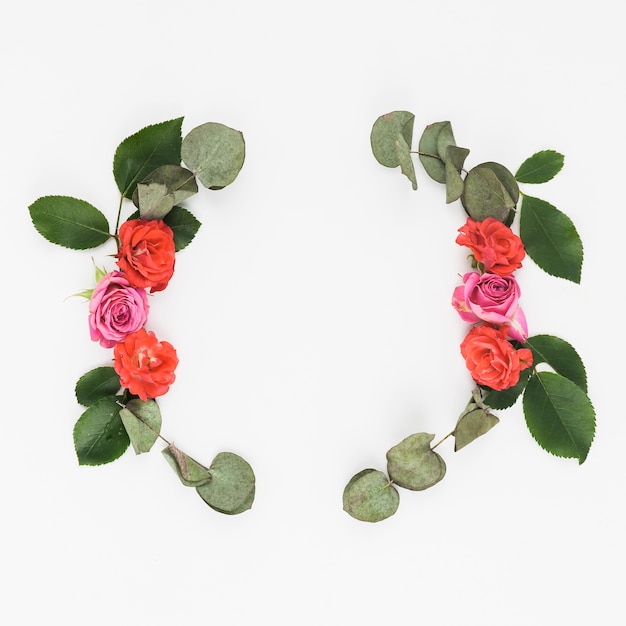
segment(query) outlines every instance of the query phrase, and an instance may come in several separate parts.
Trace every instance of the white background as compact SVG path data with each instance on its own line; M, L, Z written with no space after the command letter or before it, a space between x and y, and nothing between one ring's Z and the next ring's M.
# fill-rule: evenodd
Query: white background
M623 241L624 49L617 2L599 0L579 8L562 2L359 1L111 1L97 5L67 0L25 1L4 10L0 55L3 83L0 153L3 188L2 398L1 427L0 607L7 624L171 624L174 620L240 625L427 623L487 625L621 624L624 575L623 346ZM342 511L342 489L351 476L367 466L385 470L385 451L413 432L426 431L441 437L451 430L472 389L457 347L467 329L448 302L466 266L465 253L453 241L465 218L460 204L445 205L445 192L417 163L418 191L396 170L385 169L372 158L368 135L377 116L401 108L416 113L416 139L428 123L451 119L458 144L470 148L469 167L493 159L514 170L533 152L551 147L567 155L564 169L551 183L525 190L554 204L573 219L585 244L582 284L552 278L528 261L518 273L531 332L555 334L575 345L587 367L597 418L597 434L586 464L551 457L537 446L526 429L520 404L500 414L501 424L458 454L450 439L439 448L449 467L444 481L424 493L402 492L398 514L379 524L358 523ZM176 346L180 360L176 383L161 401L164 435L206 464L222 449L242 454L255 468L258 489L253 509L237 517L220 516L180 483L157 449L97 468L77 466L71 430L81 411L73 396L74 383L85 371L110 362L111 353L88 341L85 302L69 295L92 286L93 261L112 270L111 247L81 253L51 245L31 226L27 206L42 195L69 195L89 201L114 221L118 196L110 168L118 142L144 126L183 115L183 134L209 120L243 130L247 144L246 165L233 185L217 193L202 189L187 205L203 224L193 244L179 254L171 286L153 298L149 327Z

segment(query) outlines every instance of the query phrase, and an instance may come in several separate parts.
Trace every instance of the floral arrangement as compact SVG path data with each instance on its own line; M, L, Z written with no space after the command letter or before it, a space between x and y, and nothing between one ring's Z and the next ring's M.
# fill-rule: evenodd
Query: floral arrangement
M531 435L542 448L556 456L585 462L595 434L595 413L587 392L586 368L574 347L563 339L550 335L529 336L527 320L520 305L521 289L514 275L528 255L541 269L554 276L580 283L583 255L582 242L570 218L548 202L522 193L518 183L537 184L549 181L563 168L564 156L553 150L539 151L523 162L514 175L500 163L486 162L466 171L463 164L470 151L456 145L450 122L444 121L425 126L416 151L411 148L415 116L407 111L395 111L379 117L373 125L370 140L376 161L389 168L399 167L417 190L417 182L412 155L417 154L428 176L445 186L447 204L460 200L467 220L459 229L456 243L469 249L470 268L452 293L452 306L470 327L459 348L475 387L453 430L432 446L435 435L421 432L409 436L387 452L387 473L370 467L354 475L342 493L344 510L359 521L378 522L396 513L400 497L396 486L416 491L427 489L438 483L446 473L445 461L435 449L449 437L454 437L456 452L489 431L500 421L491 410L510 408L522 395L524 416ZM519 236L510 229L519 214Z
M32 222L41 235L54 244L77 250L99 247L112 239L116 242L115 269L95 268L95 288L78 293L89 302L87 325L91 339L112 352L113 364L92 369L79 379L75 387L76 401L85 408L72 431L76 453L80 465L100 465L117 460L131 445L137 454L148 452L159 438L168 445L161 451L184 485L192 487L211 508L224 514L238 514L252 507L255 491L255 478L252 468L243 458L231 452L220 452L208 467L194 460L161 435L162 418L156 398L168 393L176 378L178 359L175 348L147 328L151 295L165 290L174 274L176 254L192 241L201 225L195 216L179 204L198 191L197 181L210 190L222 189L234 181L243 165L245 157L245 143L242 133L221 124L210 122L194 128L182 139L182 117L144 128L124 140L117 148L113 162L113 173L120 195L115 230L111 233L106 215L86 201L66 196L44 196L29 206ZM135 210L121 223L122 209L131 201Z

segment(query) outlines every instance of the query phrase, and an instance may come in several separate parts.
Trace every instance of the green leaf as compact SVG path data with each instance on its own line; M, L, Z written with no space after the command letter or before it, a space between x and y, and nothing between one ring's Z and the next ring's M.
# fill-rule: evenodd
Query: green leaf
M359 521L374 522L381 521L391 516L396 512L399 505L399 493L393 486L388 478L383 472L372 469L366 469L354 475L345 488L343 495L343 510Z
M474 408L463 413L458 420L454 431L455 443L455 450L456 452L486 433L498 423L499 419L494 415L490 413L487 409L479 408L474 405Z
M515 174L517 181L524 183L530 183L534 184L547 182L559 173L563 166L565 156L553 150L543 150L535 154L524 161Z
M575 383L559 374L551 372L537 372L530 380L524 394L523 407L527 425L532 435L541 447L555 456L578 459L580 464L584 462L588 454L595 432L595 413L590 400L583 390Z
M492 171L509 195L514 204L516 206L519 199L520 193L518 184L513 174L504 166L496 162L486 162L479 165L479 167L486 168Z
M441 456L431 449L430 444L435 435L425 433L417 433L406 438L387 452L388 463L387 468L390 478L399 486L413 490L423 490L432 486L441 480L446 472L446 466Z
M243 166L245 158L245 141L242 133L219 123L209 122L195 128L183 139L181 152L182 158L187 167L195 173L198 179L208 189L217 190L229 185L235 180Z
M583 253L582 243L574 225L569 217L547 202L524 194L520 211L520 237L528 254L538 266L549 274L579 283L581 276Z
M193 173L187 169L176 165L162 165L137 185L137 201L142 219L163 219L170 211L176 203L181 202L198 192L198 188Z
M78 403L84 406L89 406L93 404L101 398L114 395L120 390L121 386L119 375L115 371L113 367L98 367L84 374L77 382L75 388L75 392Z
M85 410L76 423L73 432L74 443L77 456L80 465L98 465L111 462L120 457L129 446L130 441L119 414L121 409L116 396L107 396L99 399Z
M533 356L533 365L535 366L541 363L546 363L558 373L574 382L586 393L587 391L587 382L586 371L581 358L573 346L564 340L554 336L548 335L537 335L527 339L526 346L531 349Z
M209 469L211 480L196 489L201 498L212 508L219 512L232 515L241 513L251 508L254 497L255 487L255 477L252 468L242 457L230 452L221 452L214 458Z
M120 411L120 416L128 434L135 453L138 454L149 452L156 441L160 432L162 420L159 408L155 400L152 399L145 401L138 399L131 399Z
M515 206L515 202L505 187L491 167L482 164L470 170L465 179L463 193L461 197L462 204L469 215L476 221L482 221L490 216L505 223L511 211Z
M527 368L521 371L518 383L512 387L499 391L488 388L484 388L487 392L484 399L484 404L494 409L504 409L513 406L526 387L529 379L532 372L532 368Z
M67 196L46 196L40 198L29 206L30 215L34 226L39 233L50 242L72 249L80 250L93 248L103 244L111 237L107 220L103 213L93 206L85 201Z
M441 156L438 151L438 140L440 132L444 129L450 128L451 134L451 126L449 121L441 121L426 126L420 138L418 149L420 153L419 158L426 172L431 178L440 183L446 184L446 177L445 164Z
M407 111L394 111L379 117L374 123L370 136L370 140L372 151L377 161L384 166L392 168L400 166L402 173L408 177L412 184L413 189L418 188L413 163L410 152L412 142L414 115Z
M178 449L174 444L170 444L167 448L163 449L162 453L181 481L186 486L197 487L206 483L211 480L211 474L208 468L199 463Z
M119 145L115 153L113 165L114 177L118 188L124 197L131 199L138 183L144 179L160 166L170 164L181 164L181 132L183 117L148 126L128 137Z
M163 221L173 230L175 249L177 252L185 248L194 238L201 225L194 215L184 208L178 206L174 206L169 213L165 216Z

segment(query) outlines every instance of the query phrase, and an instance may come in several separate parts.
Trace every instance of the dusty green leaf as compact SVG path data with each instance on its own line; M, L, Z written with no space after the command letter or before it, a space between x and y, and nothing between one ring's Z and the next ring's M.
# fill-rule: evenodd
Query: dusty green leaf
M151 399L144 401L137 399L131 399L120 411L120 416L128 434L135 453L138 454L149 452L156 441L159 435L162 423L161 413L155 400Z
M343 497L343 508L349 515L361 521L372 522L382 521L395 513L399 505L399 492L394 488L389 479L383 472L372 469L365 469L352 477L344 490Z
M204 187L214 190L221 189L230 184L235 180L244 164L245 156L245 141L242 133L219 123L209 122L195 128L186 135L182 143L181 153L182 159L188 168L193 171Z
M119 376L115 371L113 367L98 367L84 374L77 382L75 388L75 392L78 403L84 406L89 406L93 404L102 397L115 395L120 391L121 385Z
M440 183L445 184L446 180L445 163L438 151L438 143L439 133L445 128L450 126L450 121L442 121L427 125L421 136L418 147L419 153L419 158L425 170L430 177Z
M454 431L455 443L455 451L458 451L479 437L485 434L499 422L498 418L485 409L476 407L472 410L466 412L461 415L457 423Z
M408 147L403 139L399 138L396 142L396 149L402 173L411 181L413 190L416 190L418 186L412 158Z
M552 150L544 150L536 153L524 161L515 174L515 178L520 182L534 184L547 182L556 176L562 169L564 162L564 155Z
M387 452L387 470L394 483L402 487L413 490L423 490L432 486L441 480L446 472L446 466L441 456L431 449L430 443L435 436L427 433L417 433L406 438Z
M469 171L465 179L463 193L461 197L462 204L469 215L476 221L482 221L489 217L505 222L509 216L511 209L515 208L515 203L504 186L490 167L479 165Z
M137 185L137 201L142 219L162 219L168 214L175 204L183 201L196 193L198 189L195 178L192 172L177 165L168 164L158 168Z
M255 475L250 465L242 457L230 452L221 452L213 460L209 469L211 480L203 485L197 487L197 492L210 507L219 512L232 515L241 513L251 507L253 502L255 489Z
M492 171L509 195L515 206L519 199L520 193L518 184L513 174L504 166L496 162L486 162L479 165L480 167L486 168Z
M167 448L163 449L162 453L183 484L186 486L195 487L201 486L211 480L211 474L208 468L199 463L178 449L174 444L170 444Z

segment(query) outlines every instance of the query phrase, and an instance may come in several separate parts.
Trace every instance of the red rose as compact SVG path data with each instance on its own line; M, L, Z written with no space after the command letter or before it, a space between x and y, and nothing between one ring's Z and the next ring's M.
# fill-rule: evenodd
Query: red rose
M466 224L458 230L461 234L457 236L456 243L470 248L477 262L483 265L484 269L501 276L508 276L522 266L521 262L525 256L524 246L520 238L516 235L504 224L496 219L489 217L481 222L477 222L471 218L467 219Z
M153 332L143 329L127 335L125 339L114 346L114 368L120 377L121 385L145 401L149 398L154 398L165 394L175 379L174 371L178 363L176 352L172 345L167 342L159 342Z
M507 339L508 327L504 326L498 329L486 324L472 328L461 344L461 352L472 377L478 384L486 386L498 391L512 387L519 381L520 371L532 365L532 352L528 349L524 348L516 350Z
M138 219L125 221L119 229L120 246L117 255L117 264L134 287L141 288L150 288L151 292L161 291L166 287L174 272L175 256L175 247L172 230L161 220L150 220Z

